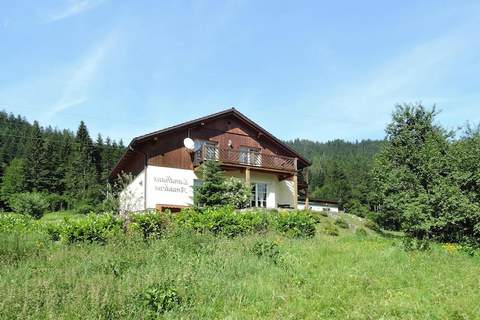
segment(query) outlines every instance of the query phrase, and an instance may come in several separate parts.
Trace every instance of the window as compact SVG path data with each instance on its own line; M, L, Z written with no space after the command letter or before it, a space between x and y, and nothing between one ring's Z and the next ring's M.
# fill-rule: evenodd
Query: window
M261 183L253 183L252 186L251 203L251 207L261 207L265 208L267 205L267 184Z
M239 152L239 163L244 164L256 166L261 166L261 155L258 149L249 147L240 147Z
M216 142L203 140L195 140L194 143L195 144L194 149L196 153L199 152L201 153L204 152L201 157L201 160L219 160L219 150Z

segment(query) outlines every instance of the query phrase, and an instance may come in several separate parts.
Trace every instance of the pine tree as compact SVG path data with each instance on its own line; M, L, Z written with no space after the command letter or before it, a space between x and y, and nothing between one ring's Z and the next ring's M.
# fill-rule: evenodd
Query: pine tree
M219 165L216 161L207 161L202 164L202 174L203 182L201 186L196 187L194 194L194 202L196 206L219 206L228 204L228 200L225 196L225 179L222 173L222 171Z
M68 170L66 180L67 186L67 191L71 197L73 197L77 203L99 200L100 199L94 199L97 190L96 171L94 157L94 150L92 141L90 137L86 126L82 120L77 131L71 161Z
M32 191L48 191L50 180L50 173L48 166L49 161L42 132L38 122L35 121L32 127L28 142L26 148L25 170L27 190Z
M98 183L103 183L102 179L103 165L104 167L103 158L103 154L105 147L101 134L98 134L96 142L94 148L94 160L96 172L96 178Z

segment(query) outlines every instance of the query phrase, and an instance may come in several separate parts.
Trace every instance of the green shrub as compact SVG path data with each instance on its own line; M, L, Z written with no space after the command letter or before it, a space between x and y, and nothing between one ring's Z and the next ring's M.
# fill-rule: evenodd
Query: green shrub
M339 231L337 227L334 225L330 223L329 223L324 226L323 230L325 234L333 236L337 236L339 235Z
M367 237L368 235L367 231L363 228L357 228L355 232L355 235L359 237Z
M41 218L48 209L49 205L46 198L44 194L34 192L30 193L19 193L15 194L10 198L9 203L13 210L17 213L31 216L37 219Z
M44 231L48 236L50 240L55 241L59 241L61 237L63 226L62 224L48 223L44 223L43 225L43 229Z
M200 232L210 232L216 235L224 235L229 237L233 237L245 234L251 232L261 232L267 229L268 223L267 213L260 211L248 210L250 211L236 211L231 207L217 207L219 208L186 209L175 216L175 222L179 227L194 230Z
M475 256L477 253L478 255L477 251L478 249L473 245L469 243L462 243L460 246L460 251L465 254L469 256Z
M278 244L272 241L264 240L259 240L254 243L254 244L251 250L252 253L258 257L266 257L270 259L276 264L277 264L280 253L278 246Z
M97 215L91 214L82 219L69 220L67 219L60 229L60 238L63 242L71 244L78 242L93 242L104 243L111 237L121 232L123 223L120 219L108 214Z
M319 212L321 216L326 217L328 217L329 216L327 211L323 211L323 210Z
M347 206L347 212L354 215L365 218L369 215L370 212L369 207L361 203L357 200L352 200Z
M407 236L402 239L402 243L401 245L404 250L408 252L409 251L426 251L430 250L430 243L428 240L422 239L417 239Z
M339 227L344 229L348 229L349 228L349 224L348 223L344 218L340 217L336 219L334 223L335 223L335 225Z
M245 208L249 205L250 201L251 193L251 187L245 184L245 182L240 179L234 177L230 177L224 180L224 186L225 190L224 195L226 197L228 205L230 205L237 209Z
M305 211L316 224L321 223L323 215L321 213L323 212L311 211Z
M284 212L280 212L276 217L275 225L277 230L289 236L294 237L313 237L315 234L315 224L313 220L307 212L303 211L286 211Z
M375 222L371 220L367 220L364 225L367 228L373 231L378 232L382 232L382 231L379 225Z
M154 238L158 238L166 233L167 228L169 224L169 217L164 213L159 213L155 211L140 213L132 215L132 223L131 227L136 228L141 231L144 239Z
M65 210L68 206L68 200L66 196L61 195L53 193L49 193L51 194L46 194L45 197L49 205L48 209L53 212L56 211Z
M9 213L11 214L0 214L0 232L8 232L15 231L19 232L28 231L33 227L34 221L31 217L19 214L15 214Z
M73 210L75 214L79 214L86 215L91 213L95 213L95 206L88 204L81 204L76 207Z
M163 283L155 284L151 285L138 295L138 300L137 300L141 307L145 308L151 312L156 315L160 315L168 311L178 308L182 303L182 298L179 294L172 282L165 282Z

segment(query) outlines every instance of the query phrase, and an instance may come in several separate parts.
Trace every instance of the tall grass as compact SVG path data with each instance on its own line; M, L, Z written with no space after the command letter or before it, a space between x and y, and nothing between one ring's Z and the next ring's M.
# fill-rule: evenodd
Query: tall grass
M2 258L0 266L0 314L3 319L116 319L120 318L143 319L160 316L169 319L177 318L210 319L224 318L241 319L263 318L270 319L480 319L479 258L448 251L438 246L427 252L405 252L397 240L370 236L359 237L344 231L337 237L317 233L316 237L299 239L286 237L273 231L234 238L177 230L158 239L145 241L141 235L134 234L113 238L107 244L83 243L71 245L47 243L33 234L16 239L9 232L1 235L1 257L9 257L12 252L21 252L14 258ZM255 254L252 249L275 247L275 259L270 255Z

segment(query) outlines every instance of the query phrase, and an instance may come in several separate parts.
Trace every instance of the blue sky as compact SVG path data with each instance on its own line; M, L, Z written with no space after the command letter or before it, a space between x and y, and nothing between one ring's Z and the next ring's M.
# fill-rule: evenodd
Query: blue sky
M442 111L439 122L452 129L467 122L480 123L480 1L370 1L178 1L116 1L112 0L14 1L0 0L0 109L24 115L30 120L38 119L42 124L75 129L81 119L85 120L92 134L102 133L128 142L132 137L234 106L282 139L307 138L322 141L338 138L351 140L382 137L395 103L421 102L429 106L435 103Z

